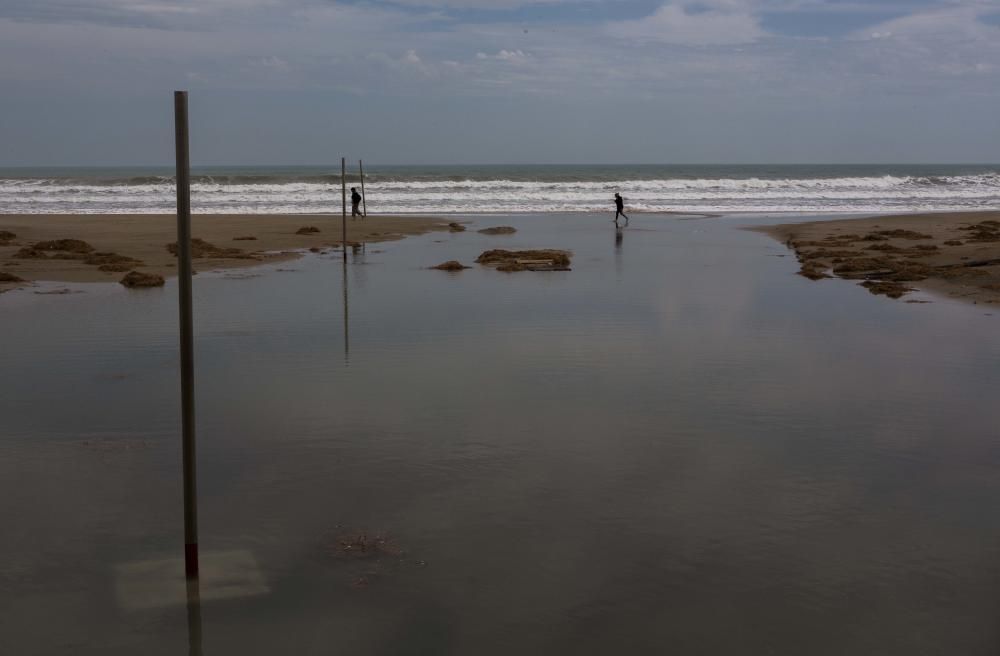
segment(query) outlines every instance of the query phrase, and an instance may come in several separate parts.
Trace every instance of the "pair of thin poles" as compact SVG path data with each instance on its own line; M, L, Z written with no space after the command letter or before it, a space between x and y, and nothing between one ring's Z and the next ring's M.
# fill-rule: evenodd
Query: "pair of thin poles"
M188 580L199 578L199 571L195 443L192 290L190 180L187 91L174 91L177 212L179 310L180 324L183 488L184 504L185 575ZM342 239L345 261L347 249L346 228L346 160L342 157ZM361 173L362 199L364 203L364 187L363 164L359 159L359 169Z

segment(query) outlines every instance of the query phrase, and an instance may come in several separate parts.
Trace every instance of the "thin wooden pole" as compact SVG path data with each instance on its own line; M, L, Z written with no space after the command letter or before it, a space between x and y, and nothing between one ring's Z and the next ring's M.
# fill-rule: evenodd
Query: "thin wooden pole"
M362 160L359 159L359 166L361 187L361 191L363 206L363 217L367 217L366 205L366 201L364 181L363 164Z
M191 240L190 175L187 91L174 91L177 212L178 276L179 302L182 412L182 449L183 471L185 561L185 573L188 580L199 576L195 443L193 335Z
M342 156L342 240L343 250L345 261L347 258L347 247L346 214L346 160Z

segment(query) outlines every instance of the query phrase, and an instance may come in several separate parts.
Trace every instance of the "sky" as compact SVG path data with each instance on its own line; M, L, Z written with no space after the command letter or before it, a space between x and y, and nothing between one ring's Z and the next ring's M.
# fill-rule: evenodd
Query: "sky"
M330 164L343 156L379 164L510 163L873 163L1000 162L1000 0L396 0L392 2L315 0L0 0L0 166L159 165L173 162L173 90L189 90L193 164Z

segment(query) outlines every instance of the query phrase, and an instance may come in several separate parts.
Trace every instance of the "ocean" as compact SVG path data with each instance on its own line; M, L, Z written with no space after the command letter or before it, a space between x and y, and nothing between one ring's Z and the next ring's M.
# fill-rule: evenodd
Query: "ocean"
M615 191L625 196L627 212L774 213L884 213L994 209L1000 204L1000 165L457 165L453 166L370 166L365 171L366 204L370 212L387 214L424 213L537 213L609 211ZM176 209L172 167L120 167L116 168L0 168L0 213L169 213ZM322 213L341 210L339 166L239 166L193 168L192 205L200 213ZM349 187L359 183L356 167L348 178Z

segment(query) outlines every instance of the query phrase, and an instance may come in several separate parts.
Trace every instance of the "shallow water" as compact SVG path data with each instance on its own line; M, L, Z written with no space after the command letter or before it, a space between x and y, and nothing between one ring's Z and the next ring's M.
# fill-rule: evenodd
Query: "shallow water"
M238 552L253 563L257 593L202 603L200 642L205 654L508 654L512 653L993 654L1000 645L1000 489L999 318L990 308L917 295L934 303L908 304L873 296L848 281L805 281L782 244L734 227L790 219L638 217L617 242L607 216L474 217L471 231L371 245L344 268L339 253L231 275L207 272L195 277L200 539L204 554ZM113 285L60 285L85 292L53 297L18 291L0 296L0 519L0 632L5 652L21 654L179 654L190 648L185 606L135 607L122 590L127 563L179 556L182 542L175 285L163 290L130 292ZM491 247L554 247L574 250L573 272L504 274L479 267L453 275L422 268L452 258L471 264L478 252ZM355 560L336 553L338 537L360 530L387 534L402 551ZM474 227L517 225L514 236L479 236Z

